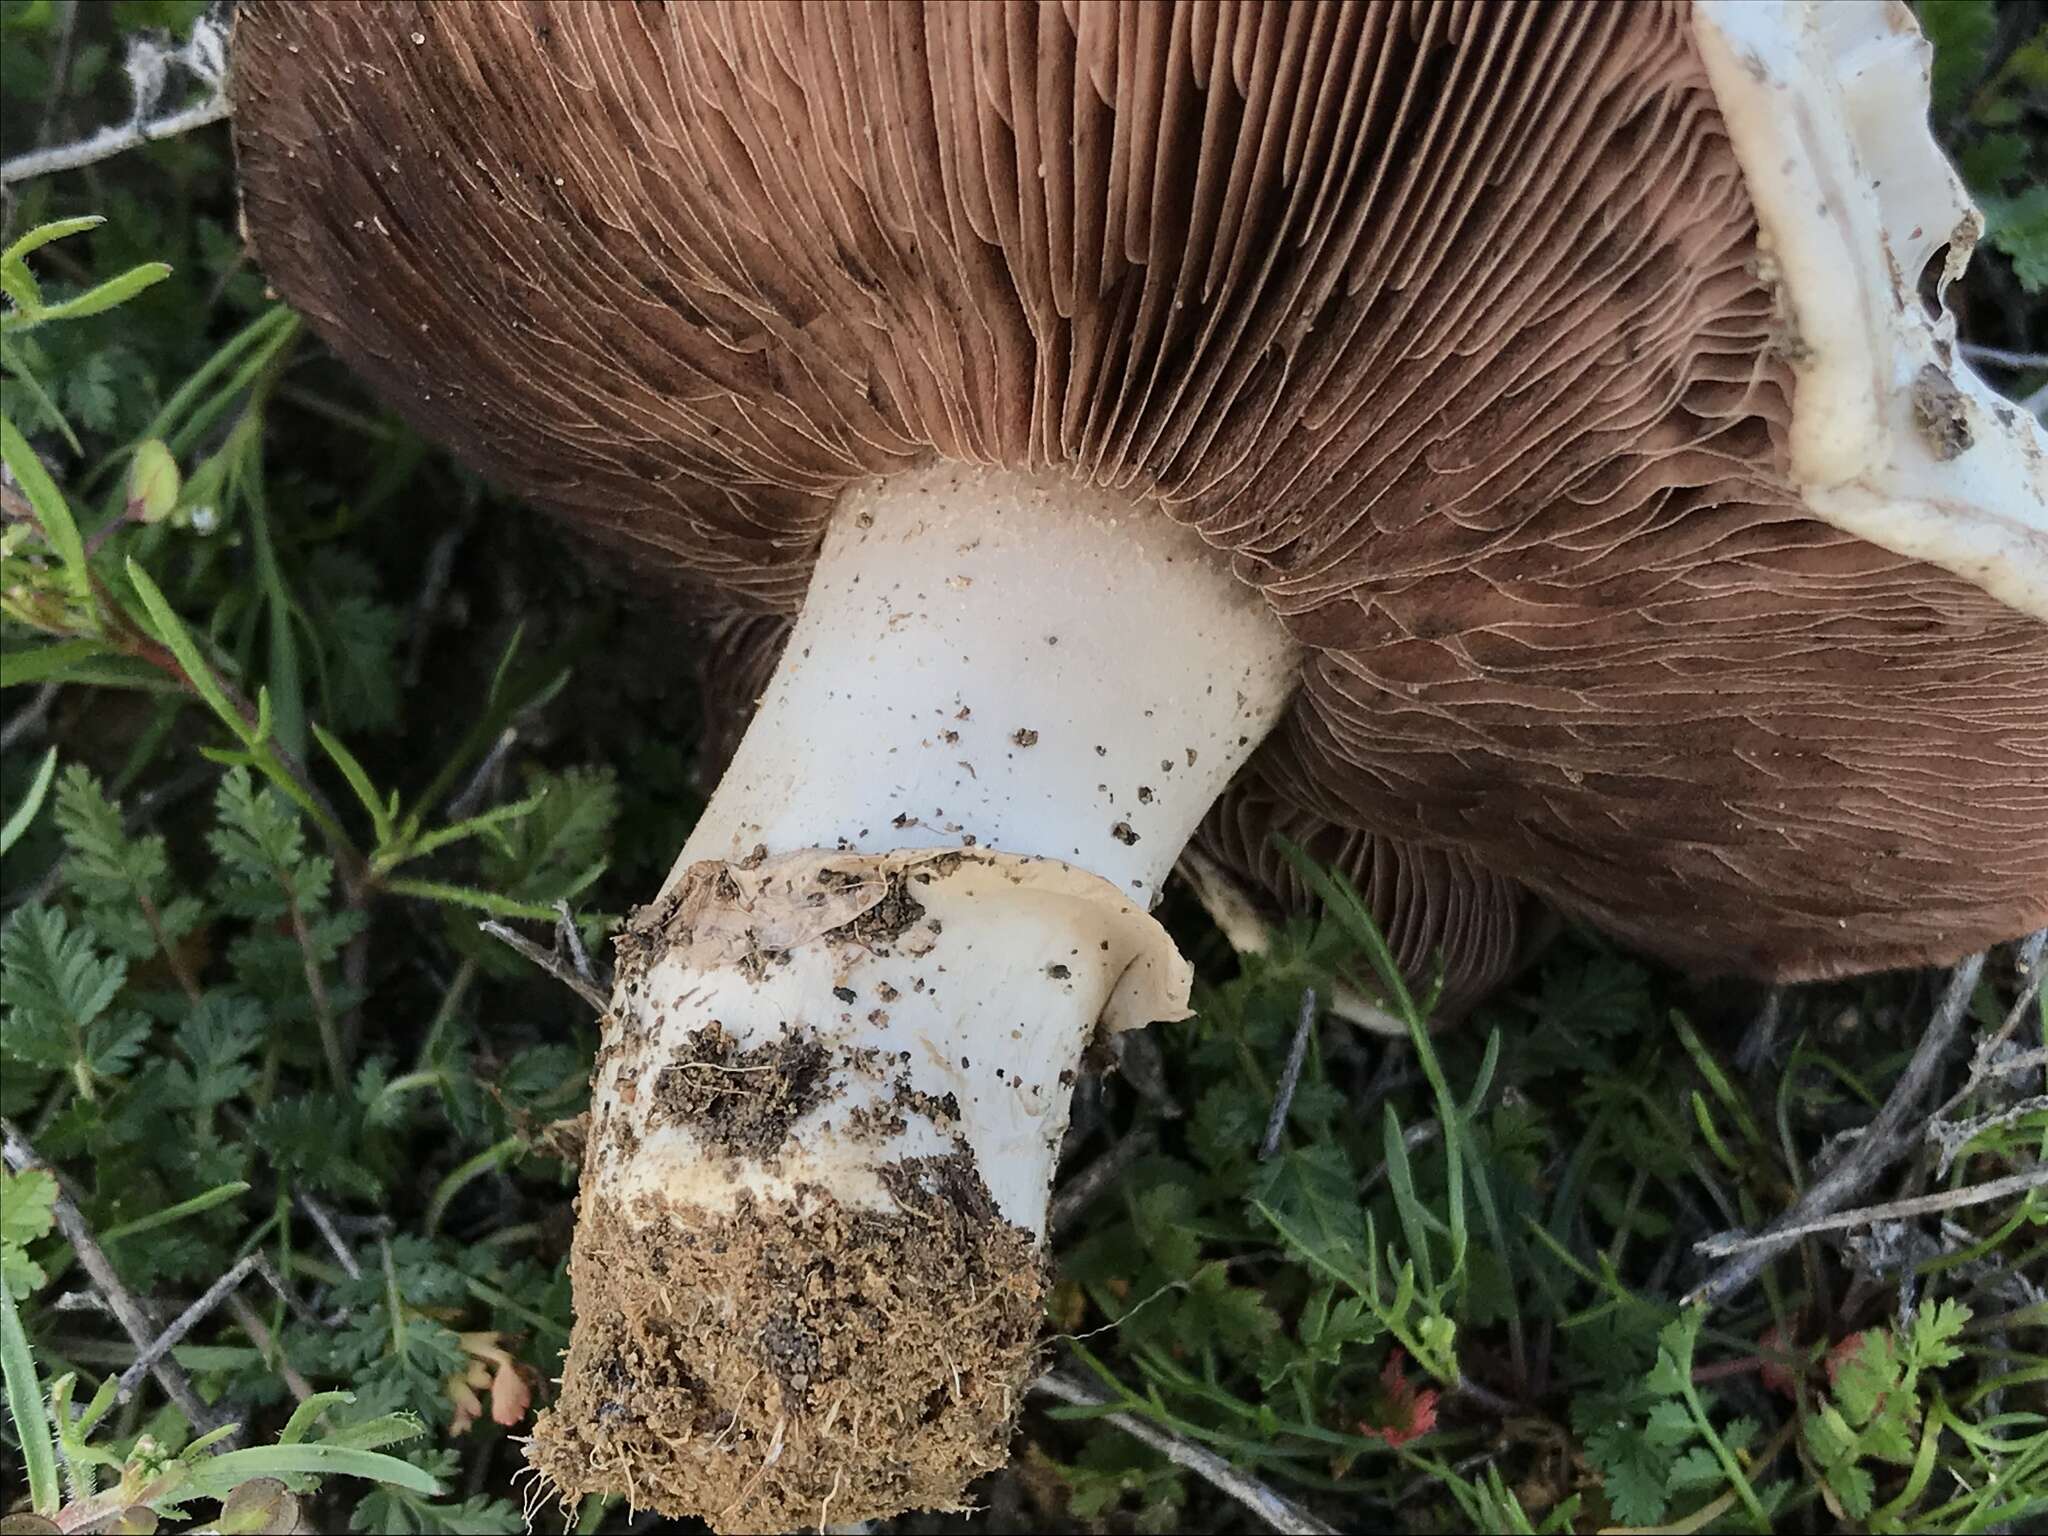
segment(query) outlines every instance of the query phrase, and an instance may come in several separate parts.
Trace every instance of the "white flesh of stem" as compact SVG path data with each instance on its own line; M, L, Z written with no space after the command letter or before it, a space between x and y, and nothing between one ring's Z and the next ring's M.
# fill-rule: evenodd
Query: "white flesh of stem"
M633 1048L606 1061L598 1091L630 1136L596 1160L600 1190L719 1210L744 1191L785 1195L808 1183L859 1206L887 1206L879 1164L969 1149L1002 1217L1039 1234L1077 1062L1099 1021L1116 1028L1185 1013L1187 968L1146 910L1208 805L1276 719L1293 685L1297 652L1261 599L1164 514L1069 480L945 464L858 487L835 513L803 611L756 718L663 893L705 889L703 868L725 866L729 900L704 905L689 942L653 958L614 1010L631 1013ZM834 1050L834 1096L803 1115L774 1155L748 1159L701 1143L689 1123L665 1123L651 1087L714 1020L738 1051L774 1046L803 1031ZM821 865L859 875L871 906L889 869L908 873L922 919L884 944L850 941L845 887L819 897ZM912 1100L956 1105L958 1120L902 1108ZM874 1125L893 1116L904 1128L878 1140Z

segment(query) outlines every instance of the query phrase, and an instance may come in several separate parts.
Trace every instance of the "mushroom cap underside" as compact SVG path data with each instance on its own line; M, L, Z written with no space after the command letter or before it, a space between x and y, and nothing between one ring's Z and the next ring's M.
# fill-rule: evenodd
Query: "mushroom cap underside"
M798 603L829 512L847 485L938 457L1060 471L1143 498L1201 533L1269 602L1308 654L1300 694L1253 769L1279 803L1333 825L1471 858L1644 947L1698 967L1792 978L1944 959L2048 921L2048 627L1953 575L1811 516L1787 470L1796 345L1759 257L1757 220L1682 5L900 5L250 4L236 26L236 131L252 245L273 282L404 415L494 479L627 554L643 576L785 612Z

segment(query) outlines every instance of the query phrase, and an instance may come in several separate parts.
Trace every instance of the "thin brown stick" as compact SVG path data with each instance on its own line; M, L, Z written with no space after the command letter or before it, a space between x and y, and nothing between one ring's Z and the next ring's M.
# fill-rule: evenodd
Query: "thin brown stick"
M571 965L503 924L493 920L485 920L478 925L481 931L505 944L572 990L601 1015L608 1009L608 1000L591 982L578 975Z
M1148 1128L1141 1128L1123 1138L1065 1182L1054 1194L1050 1205L1047 1230L1055 1236L1069 1226L1136 1161L1157 1146L1157 1136Z
M123 1282L60 1179L53 1213L62 1232L123 1330L139 1352L148 1350L155 1331L147 1311ZM166 1356L154 1360L148 1369L171 1400L197 1431L213 1428L213 1418L195 1392L183 1369ZM0 1118L0 1153L16 1173L37 1167L56 1173L12 1123Z
M2019 944L2018 963L2028 978L1998 1029L1980 1042L1973 1053L1969 1078L1961 1088L1934 1113L1933 1120L1942 1121L1990 1079L2000 1075L2005 1069L1993 1066L1996 1053L2016 1032L2025 1013L2040 993L2048 973L2048 928L2031 935Z
M309 928L288 875L279 872L286 899L288 916L302 960L302 967L330 1075L337 1091L347 1094L349 1075L335 1016Z
M61 683L46 683L40 687L30 702L11 714L0 728L0 751L12 750L20 740L41 727L61 690Z
M344 1271L352 1279L361 1280L363 1271L353 1251L341 1235L330 1213L311 1196L298 1191L294 1196L295 1201L314 1223L321 1233Z
M117 1401L126 1403L145 1375L151 1372L192 1329L221 1304L256 1267L256 1256L252 1254L244 1257L223 1274L142 1348L136 1359L117 1377Z
M1750 1285L1773 1257L1811 1230L1825 1230L1832 1215L1860 1195L1919 1138L1913 1120L1963 1022L1986 958L1979 952L1954 967L1932 1020L1886 1101L1852 1151L1811 1186L1787 1212L1754 1237L1721 1237L1694 1246L1706 1256L1735 1255L1684 1298L1684 1304L1718 1304Z
M507 726L498 736L466 784L448 804L445 813L449 822L461 821L473 813L491 788L513 747L520 737L517 726Z
M256 1310L246 1299L237 1293L227 1296L226 1306L235 1319L278 1373L296 1401L303 1402L313 1395L313 1388L304 1376L295 1369Z
M1276 1531L1295 1536L1338 1536L1336 1531L1282 1495L1210 1451L1127 1413L1115 1411L1100 1415L1100 1420L1113 1426L1199 1476L1249 1510ZM1054 1371L1033 1382L1031 1390L1073 1405L1095 1408L1110 1407L1110 1401L1077 1382Z
M72 52L81 0L60 0L57 37L48 75L50 87L37 128L34 143L37 148L44 147L51 138L60 114L67 103Z
M173 943L163 926L159 909L145 892L137 890L136 897L146 923L159 950L164 956L178 984L189 1000L196 1004L201 1000L202 992L186 960Z
M1317 1013L1317 997L1314 988L1304 988L1299 1007L1297 1022L1283 1070L1282 1076L1257 1153L1257 1161L1269 1161L1278 1151L1293 1099L1297 1091Z
M1909 1219L1989 1203L2048 1186L2048 1166L2040 1166L1999 1179L1947 1191L1893 1201L1815 1218L1784 1229L1776 1226L1768 1233L1750 1237L1722 1234L1697 1244L1696 1249L1712 1258L1746 1252L1764 1245L1777 1245L1821 1232L1863 1226L1885 1221Z

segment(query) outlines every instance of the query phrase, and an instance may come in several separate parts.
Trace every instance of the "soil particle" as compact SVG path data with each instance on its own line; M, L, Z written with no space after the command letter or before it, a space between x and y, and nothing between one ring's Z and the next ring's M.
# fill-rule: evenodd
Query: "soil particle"
M724 1532L790 1531L859 1521L911 1508L958 1507L970 1479L1000 1464L1035 1355L1045 1277L1032 1236L999 1218L969 1156L902 1160L883 1174L895 1211L851 1210L814 1187L783 1203L744 1197L732 1211L715 1214L643 1201L630 1216L612 1201L594 1201L581 1218L571 1269L577 1316L558 1402L538 1420L528 1457L565 1498L614 1491L667 1516L699 1516Z
M961 1117L957 1098L951 1091L943 1095L934 1095L913 1087L907 1073L900 1076L894 1085L893 1102L902 1109L922 1117L941 1130L957 1125Z
M1912 402L1916 423L1929 449L1938 460L1952 460L1971 447L1974 440L1967 410L1961 392L1939 368L1931 364L1922 368L1913 387Z
M891 872L885 876L885 893L880 901L849 922L827 932L827 938L857 941L872 948L890 943L923 917L925 909L908 891L906 878L901 872ZM820 871L821 878L832 872Z
M908 1128L908 1119L894 1104L861 1104L848 1111L844 1118L844 1130L847 1137L857 1143L874 1144L901 1136Z
M834 1095L828 1051L809 1034L794 1034L742 1051L716 1021L686 1037L679 1052L654 1078L649 1126L680 1121L706 1142L734 1156L766 1158L781 1148L793 1124Z
M791 1394L800 1396L806 1389L822 1358L821 1342L818 1334L791 1315L779 1315L770 1318L762 1327L759 1337L764 1361Z

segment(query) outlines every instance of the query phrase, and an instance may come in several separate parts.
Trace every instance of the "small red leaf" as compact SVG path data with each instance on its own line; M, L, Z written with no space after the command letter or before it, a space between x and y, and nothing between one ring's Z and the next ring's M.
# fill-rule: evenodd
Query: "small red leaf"
M1406 1352L1397 1346L1391 1353L1381 1374L1381 1389L1373 1403L1373 1418L1380 1422L1361 1421L1357 1429L1364 1436L1381 1440L1391 1448L1399 1448L1433 1431L1437 1422L1437 1407L1440 1395L1436 1387L1419 1389L1406 1378L1403 1368Z

